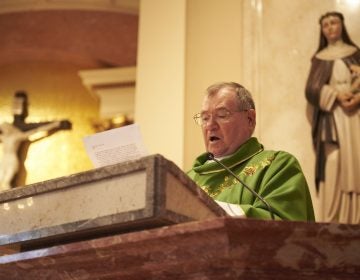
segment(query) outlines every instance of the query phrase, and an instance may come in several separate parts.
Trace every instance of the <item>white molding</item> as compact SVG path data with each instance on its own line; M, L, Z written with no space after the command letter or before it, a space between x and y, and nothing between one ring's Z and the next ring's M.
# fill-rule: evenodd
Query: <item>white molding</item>
M106 69L84 70L79 71L78 73L82 80L83 85L85 86L92 97L100 103L100 109L99 113L101 118L110 118L117 115L123 115L133 117L134 111L135 88L136 76L136 66L132 67L126 67Z
M123 67L106 69L84 70L79 71L79 76L81 77L82 81L86 88L91 89L100 86L112 85L121 84L126 84L135 82L136 78L136 67L134 66L132 67Z

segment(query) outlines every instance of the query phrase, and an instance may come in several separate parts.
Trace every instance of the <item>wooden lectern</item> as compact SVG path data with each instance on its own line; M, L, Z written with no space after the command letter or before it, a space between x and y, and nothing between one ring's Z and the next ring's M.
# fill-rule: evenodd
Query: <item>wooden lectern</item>
M200 189L178 168L171 162L159 155L154 155L134 161L109 166L0 193L0 279L8 280L17 279L41 280L50 279L127 279L248 279L360 279L360 225L327 224L280 221L267 221L227 217L221 208Z

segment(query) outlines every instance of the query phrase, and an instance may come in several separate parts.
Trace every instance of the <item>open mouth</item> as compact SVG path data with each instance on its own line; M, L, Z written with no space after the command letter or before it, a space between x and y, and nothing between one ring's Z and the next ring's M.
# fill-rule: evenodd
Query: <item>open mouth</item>
M215 142L219 140L220 140L220 138L216 136L210 136L209 140L211 141L209 142Z

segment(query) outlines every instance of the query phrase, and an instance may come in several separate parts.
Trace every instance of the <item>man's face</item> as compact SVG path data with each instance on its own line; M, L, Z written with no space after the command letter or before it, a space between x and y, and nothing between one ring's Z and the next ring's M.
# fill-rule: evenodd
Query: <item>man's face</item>
M238 98L234 90L230 88L223 88L213 95L205 98L203 102L201 114L206 117L206 123L202 125L202 131L207 152L211 153L216 157L220 157L232 154L245 142L250 138L255 127L255 110L251 110L239 112ZM223 118L224 112L228 112L228 116Z
M341 20L339 17L335 16L328 16L321 21L321 25L322 31L328 42L329 43L333 43L341 39L342 29L342 25Z

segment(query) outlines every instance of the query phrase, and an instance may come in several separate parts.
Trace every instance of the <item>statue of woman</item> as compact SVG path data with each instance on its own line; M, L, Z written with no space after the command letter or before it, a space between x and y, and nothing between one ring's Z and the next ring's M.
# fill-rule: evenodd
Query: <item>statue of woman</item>
M320 220L325 222L360 223L360 103L359 73L357 70L360 64L360 49L350 38L346 29L343 15L338 12L328 12L320 18L320 41L318 49L312 58L312 63L306 86L306 97L308 101L314 108L312 124L312 134L313 142L316 153L316 184L318 191L320 203Z

